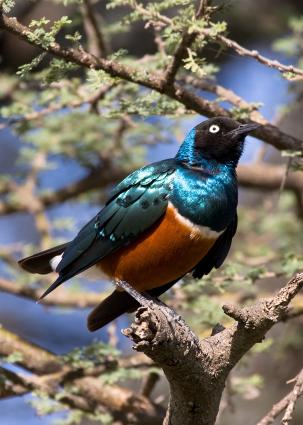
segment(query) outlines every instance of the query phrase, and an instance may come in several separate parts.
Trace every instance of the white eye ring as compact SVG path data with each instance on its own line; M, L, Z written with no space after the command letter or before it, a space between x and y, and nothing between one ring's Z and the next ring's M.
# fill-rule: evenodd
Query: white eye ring
M220 127L217 125L214 124L210 126L209 131L209 132L214 134L219 132L220 131Z

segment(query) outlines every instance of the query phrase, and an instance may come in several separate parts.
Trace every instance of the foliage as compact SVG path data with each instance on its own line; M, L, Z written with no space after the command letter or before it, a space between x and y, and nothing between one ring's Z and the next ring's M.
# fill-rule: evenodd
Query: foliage
M5 13L9 13L13 8L15 5L15 1L13 0L3 0L1 3L1 5Z
M182 89L190 77L195 81L193 95L200 95L198 83L215 84L220 62L216 55L206 55L207 48L213 49L218 36L227 34L227 24L217 12L218 5L213 1L203 17L197 18L193 0L169 0L139 2L135 0L109 0L105 6L110 13L117 10L122 19L104 23L95 13L99 32L96 36L108 42L109 53L99 52L110 68L113 63L124 65L131 76L144 81L140 85L97 68L87 68L62 57L54 57L46 52L58 42L65 48L90 54L91 44L83 22L84 1L80 0L52 0L64 6L73 6L67 9L70 14L51 23L46 16L29 22L28 40L46 50L19 67L15 75L4 71L0 76L0 100L4 100L0 113L19 140L18 155L13 176L5 175L0 179L1 211L27 213L35 223L39 241L1 248L0 252L5 276L17 281L14 286L35 294L49 283L49 278L20 273L16 268L15 259L74 236L79 224L76 216L72 217L73 206L84 205L89 219L95 209L104 203L113 184L130 171L145 164L158 144L173 143L182 138L187 120L196 112L176 95L168 96L146 84L151 75L158 81L171 63L174 55L186 32L196 36L181 59L176 78ZM182 284L172 289L172 297L166 295L167 303L181 303L176 307L201 336L209 335L213 327L219 323L226 325L229 319L223 314L222 303L249 304L257 297L268 293L266 281L282 276L289 276L303 268L302 245L302 223L295 214L296 205L293 194L283 193L278 203L269 195L257 194L258 210L255 205L241 204L239 211L239 230L231 253L225 266L200 280L185 277ZM96 341L90 345L77 349L60 357L61 364L75 374L89 374L97 369L96 379L104 385L122 384L129 380L141 380L151 368L125 367L119 363L123 353L110 345ZM63 411L64 417L60 424L75 424L88 420L108 425L113 422L112 414L104 408L88 412L67 406L65 399L68 394L77 397L77 388L70 383L60 387L55 397L44 391L36 391L32 403L41 416ZM120 39L142 24L154 38L154 51L138 57L118 44ZM303 17L295 17L290 22L291 34L275 43L275 49L296 56L302 68ZM232 390L247 399L259 396L263 383L262 377L256 373L232 377ZM229 111L234 118L241 120L248 119L259 110L262 104L232 101ZM75 167L80 178L56 189L52 185L58 177L58 170L63 178L71 167ZM268 339L253 350L252 355L272 354L277 348L273 339ZM301 151L282 151L291 161L292 169L301 170ZM298 336L290 332L277 352L298 346ZM53 218L52 207L58 204L68 206L70 213L65 217ZM16 351L1 359L1 363L22 363L23 356ZM14 13L14 0L5 0L1 3L5 13ZM226 99L213 93L212 107L221 106ZM67 195L57 200L51 200L66 189ZM78 287L73 287L69 294L79 294ZM88 286L84 285L80 297L85 296ZM41 215L47 229L41 229ZM113 52L109 46L117 46ZM73 193L75 186L81 188ZM44 176L49 177L45 185ZM294 77L291 72L286 77Z
M92 368L101 364L107 364L113 362L116 364L115 359L120 355L119 351L110 345L99 342L95 342L95 343L88 346L82 348L76 349L62 357L62 361L67 364L71 365L74 369L81 369Z
M282 52L287 55L298 58L298 66L302 67L303 61L302 56L303 58L303 48L302 44L303 32L303 16L292 17L289 21L289 27L291 34L282 38L274 42L274 48L278 51Z
M0 359L0 364L3 363L8 363L12 364L20 362L23 358L22 353L15 351L9 355Z

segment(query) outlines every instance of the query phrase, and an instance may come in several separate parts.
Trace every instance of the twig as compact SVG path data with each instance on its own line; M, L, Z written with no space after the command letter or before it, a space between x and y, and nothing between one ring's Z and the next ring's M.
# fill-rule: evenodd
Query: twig
M85 20L85 25L88 37L87 37L90 42L90 50L89 48L90 53L99 57L106 58L108 53L108 49L102 32L96 16L96 11L93 10L93 6L90 0L84 0L83 5Z
M303 393L303 368L296 379L295 385L292 392L290 397L289 402L285 411L285 413L282 419L282 424L285 425L289 425L292 420L292 418L296 403L298 399Z
M196 38L197 34L195 33L189 33L185 31L177 48L173 56L171 63L169 64L165 73L163 84L164 84L164 87L169 87L174 83L176 75L179 69L182 64L183 60L186 56L188 47L193 43Z
M178 71L181 66L183 61L187 54L188 49L193 43L197 37L198 33L196 32L190 32L186 29L181 36L181 40L173 56L172 60L168 66L165 72L164 80L163 84L168 87L172 85L174 82ZM209 12L207 15L207 4L208 0L200 0L198 8L195 17L198 20L204 17L206 21L210 16Z
M291 422L293 412L297 399L302 395L303 391L303 368L295 379L295 384L294 389L281 400L277 403L273 405L271 409L256 425L268 425L272 424L277 417L285 410L284 416L282 420L283 425L287 425Z
M282 178L281 181L278 193L277 202L278 203L280 199L281 195L285 188L286 182L291 166L292 159L293 158L289 157L286 164L284 173Z
M152 391L157 383L159 381L160 377L159 373L151 371L152 372L149 372L143 384L141 392L142 395L150 399Z
M292 309L288 312L287 312L283 318L283 321L286 321L291 319L295 319L301 316L303 316L303 307L300 308Z
M250 50L242 46L237 42L226 37L222 35L218 34L214 37L209 30L205 30L202 32L211 39L215 38L216 40L220 42L227 47L232 49L241 56L252 58L256 60L262 64L274 69L278 70L280 73L284 74L288 73L293 74L298 76L300 80L303 78L303 70L292 65L285 65L277 60L272 60L262 55L256 50Z
M234 50L238 55L247 57L252 58L265 65L271 68L275 69L284 74L288 73L296 75L301 79L303 78L303 70L292 65L285 65L276 60L272 60L262 55L256 50L250 50L242 46L237 42L226 37L220 34L217 34L209 28L205 28L200 30L196 30L197 34L208 37L211 40L218 41L227 47ZM168 25L173 28L177 29L174 24L173 20L166 16L159 13L145 8L140 4L135 1L132 2L132 7L140 12L144 16L152 21L158 21L164 25L162 26Z
M75 109L82 106L86 104L92 105L99 101L103 99L106 94L113 88L115 84L110 85L105 85L99 88L97 91L90 95L82 98L78 100L72 101L67 104L57 103L59 104L52 104L47 107L43 108L38 111L34 111L17 118L10 119L5 122L0 124L0 130L10 125L13 125L40 119L46 116L59 111L67 107L70 109Z
M207 10L207 6L208 0L200 0L199 3L199 5L196 14L196 18L198 19L204 16L205 16Z
M228 89L220 85L204 79L199 79L193 76L189 75L181 78L180 82L184 82L185 84L189 84L193 87L200 89L204 91L213 93L217 95L221 99L228 102L236 107L244 109L248 111L252 120L264 125L269 123L256 108L255 106L247 102L234 92L230 89Z
M155 43L157 46L159 52L162 56L163 58L166 54L165 47L165 44L161 36L161 32L157 25L153 25L154 35L154 39Z

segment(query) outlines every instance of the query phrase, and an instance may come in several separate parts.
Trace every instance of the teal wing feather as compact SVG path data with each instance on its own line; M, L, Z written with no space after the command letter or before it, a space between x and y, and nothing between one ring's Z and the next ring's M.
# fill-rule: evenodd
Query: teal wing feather
M176 166L174 160L165 160L140 169L133 173L120 183L113 191L110 199L102 210L88 223L82 228L74 240L70 242L56 270L59 274L57 281L48 289L43 297L66 280L90 267L112 252L128 244L143 232L152 226L166 211L171 188L171 183Z

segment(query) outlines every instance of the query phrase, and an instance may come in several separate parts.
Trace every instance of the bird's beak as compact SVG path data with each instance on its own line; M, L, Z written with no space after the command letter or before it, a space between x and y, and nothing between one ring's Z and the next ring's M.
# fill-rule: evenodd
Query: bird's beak
M244 136L245 137L246 135L260 127L261 127L261 125L256 123L251 123L247 124L242 124L238 127L226 134L229 136L233 138L236 138L240 136Z

